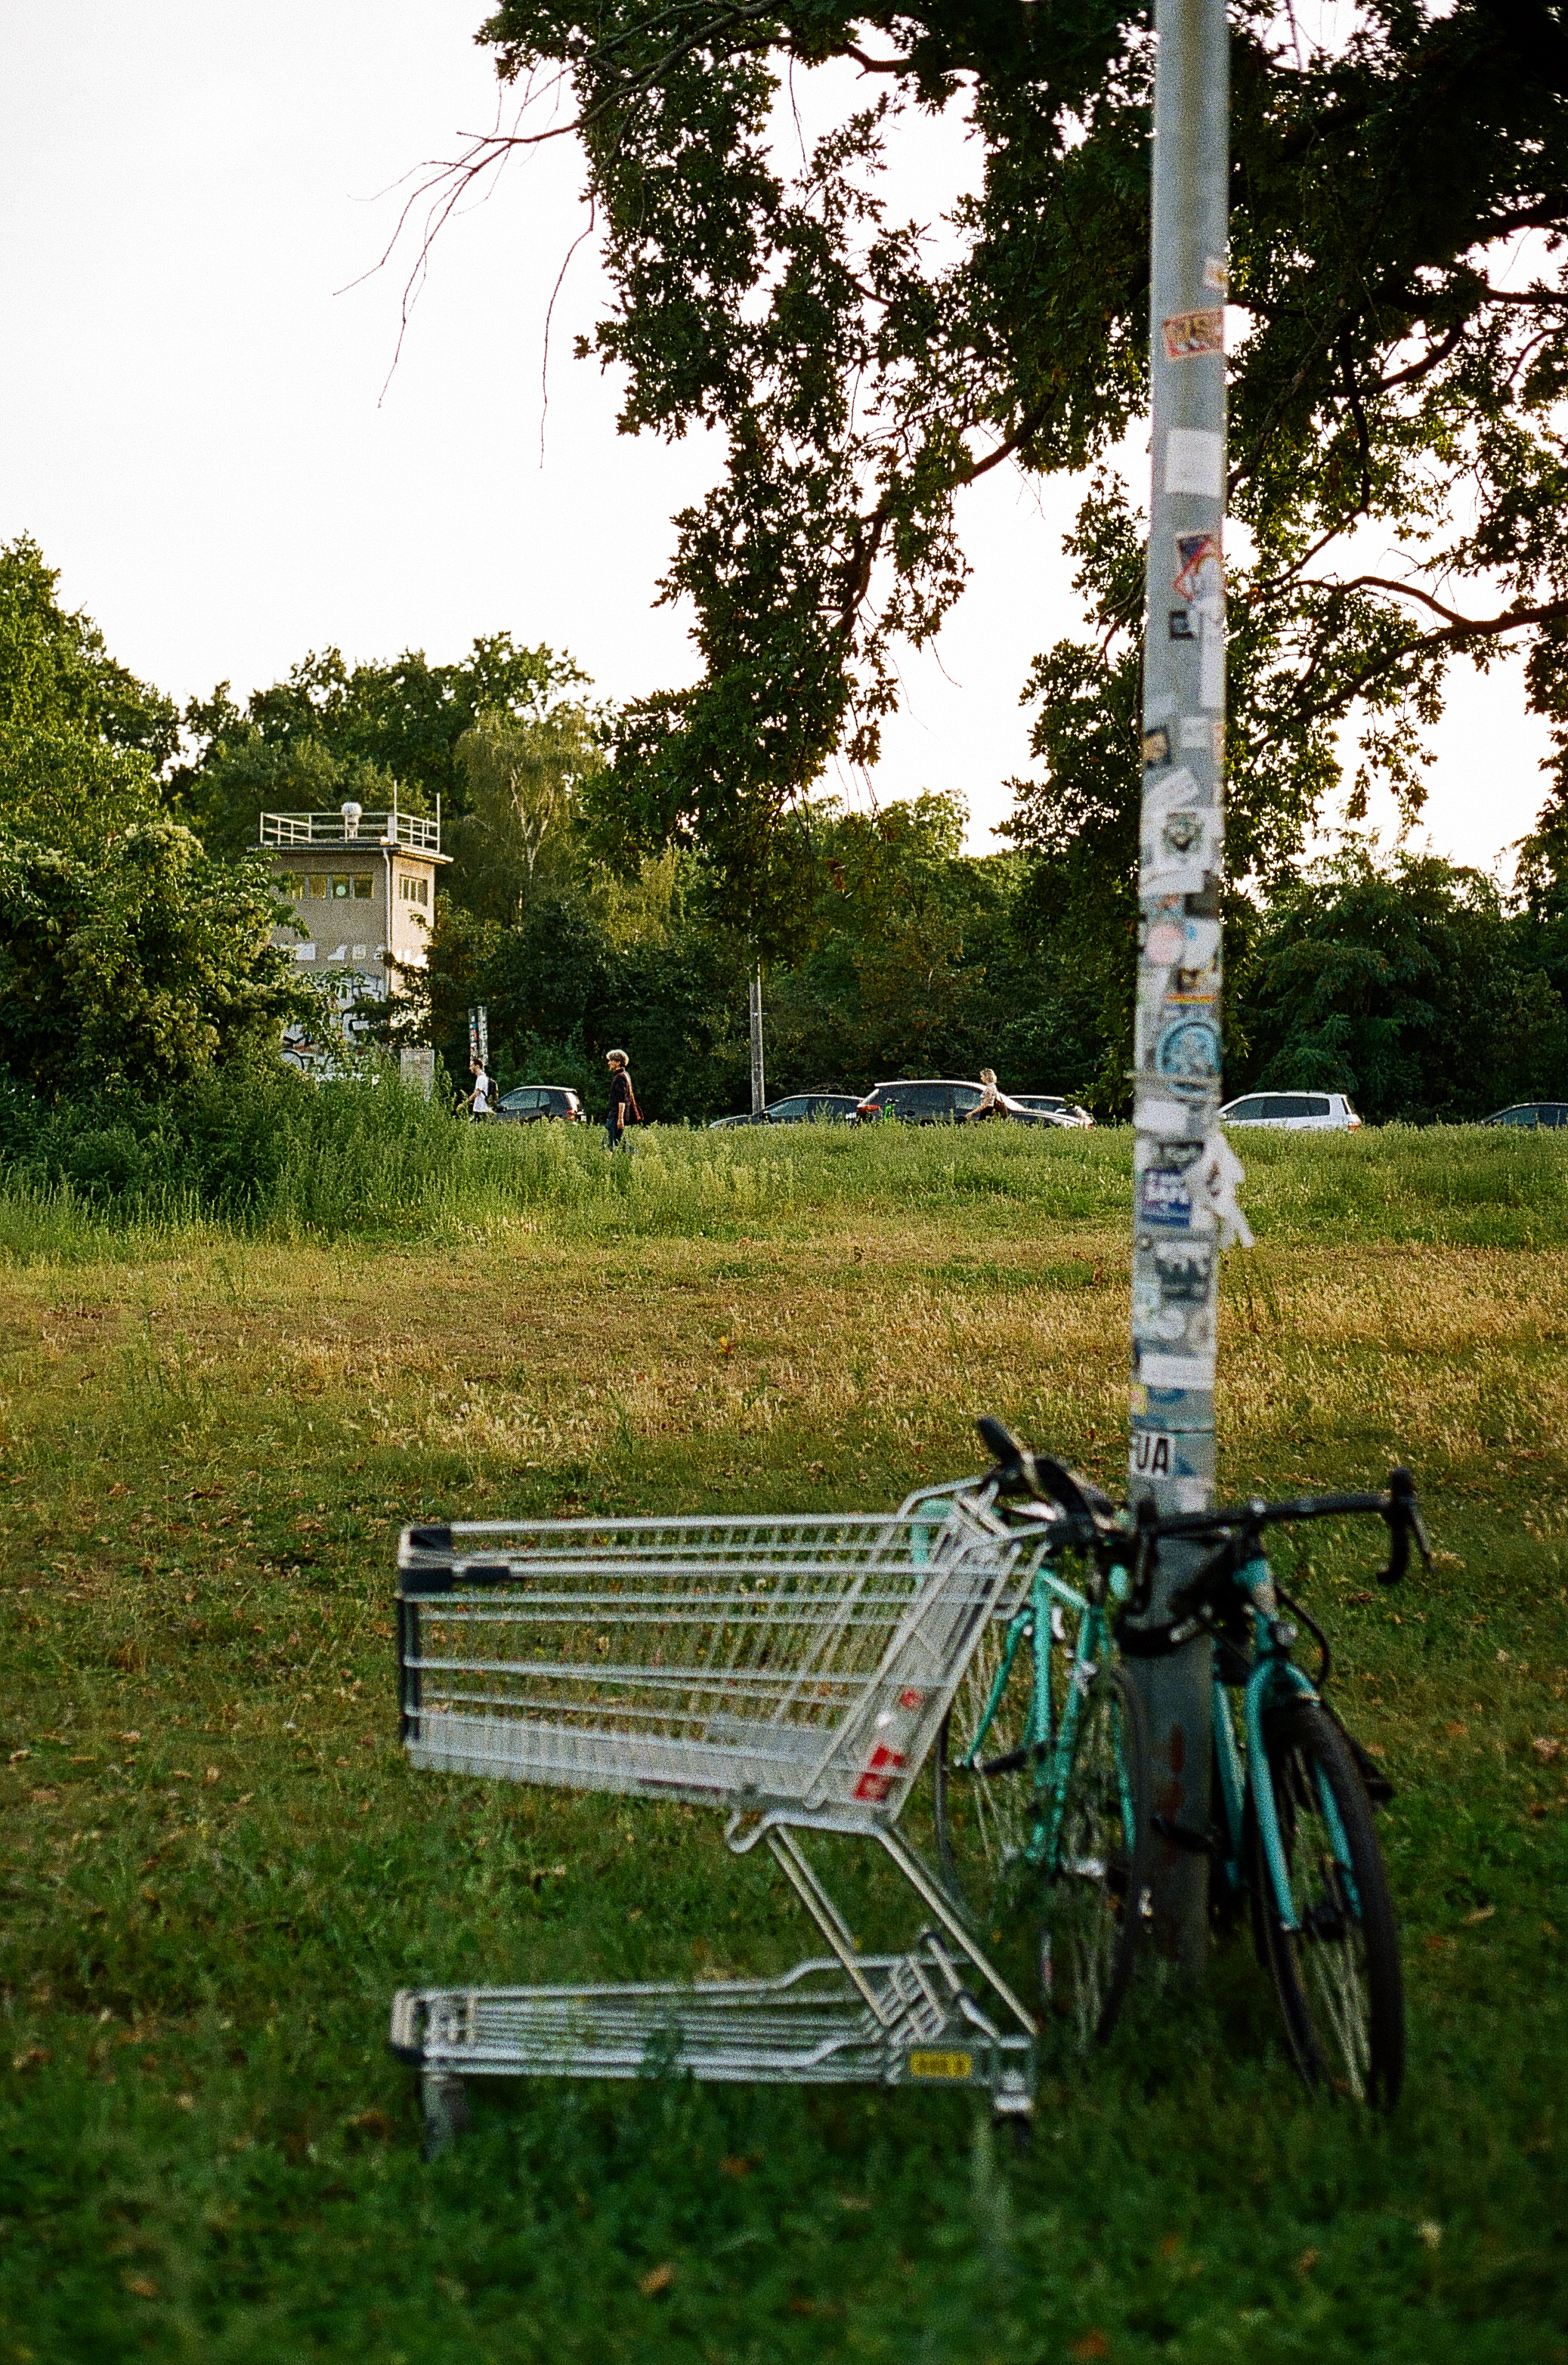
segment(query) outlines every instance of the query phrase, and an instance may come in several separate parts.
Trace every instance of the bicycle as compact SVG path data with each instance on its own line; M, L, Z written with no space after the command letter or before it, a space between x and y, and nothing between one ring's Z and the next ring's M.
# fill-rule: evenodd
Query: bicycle
M1118 1640L1125 1657L1160 1655L1208 1631L1214 1639L1212 1715L1215 1799L1222 1821L1199 1833L1154 1819L1160 1838L1208 1855L1228 1899L1250 1902L1255 1946L1275 1986L1292 2056L1304 2080L1389 2109L1398 2098L1404 2073L1405 2024L1397 1922L1372 1808L1393 1797L1390 1785L1322 1698L1332 1664L1323 1630L1278 1586L1260 1543L1264 1527L1329 1518L1379 1516L1389 1529L1390 1556L1377 1581L1392 1587L1406 1575L1412 1541L1429 1570L1430 1552L1409 1471L1396 1467L1384 1492L1249 1502L1207 1512L1157 1518L1144 1506L1136 1516L1141 1569L1133 1595L1146 1600L1159 1541L1171 1537L1215 1541L1215 1549L1174 1596L1165 1628L1124 1623ZM1316 1677L1309 1677L1292 1655L1304 1626L1320 1653ZM1230 1693L1240 1692L1239 1721Z
M1039 1991L1081 2053L1108 2040L1128 1988L1148 1920L1153 1836L1143 1709L1137 1691L1110 1648L1114 1623L1131 1589L1126 1534L1107 1496L1060 1465L1031 1456L989 1416L976 1423L997 1464L980 1486L1009 1518L1044 1540L1021 1601L990 1621L963 1674L933 1754L933 1816L938 1857L950 1891L976 1919L1008 1921L1037 1910ZM1080 1585L1070 1582L1058 1563L1075 1551L1090 1563Z
M1207 1855L1228 1899L1250 1901L1256 1948L1275 1986L1293 2057L1305 2080L1391 2107L1403 2082L1404 2016L1396 1922L1372 1805L1391 1796L1386 1781L1321 1698L1332 1660L1323 1631L1278 1587L1258 1541L1265 1526L1332 1517L1381 1516L1391 1534L1385 1586L1404 1579L1413 1541L1427 1566L1430 1556L1409 1472L1395 1469L1385 1492L1261 1501L1160 1518L1147 1502L1126 1514L1075 1474L1021 1447L998 1422L979 1424L998 1463L991 1485L1014 1519L1050 1539L1033 1569L1029 1592L1006 1621L993 1620L967 1670L933 1756L937 1849L951 1886L976 1910L1040 1912L1042 1993L1069 2021L1081 2049L1110 2036L1147 1927L1153 1841ZM1148 1810L1150 1783L1141 1705L1126 1668L1108 1659L1153 1658L1207 1633L1214 1635L1214 1790L1224 1825L1191 1833ZM1163 1627L1145 1624L1160 1543L1173 1538L1214 1541L1215 1548L1182 1588ZM1316 1681L1295 1664L1297 1620L1321 1653ZM1075 1588L1060 1574L1059 1562L1073 1553L1090 1560L1089 1576ZM1240 1734L1228 1695L1241 1692Z

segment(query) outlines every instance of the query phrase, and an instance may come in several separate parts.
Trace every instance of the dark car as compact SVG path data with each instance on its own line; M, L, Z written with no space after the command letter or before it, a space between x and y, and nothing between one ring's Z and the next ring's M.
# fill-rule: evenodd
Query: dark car
M1552 1128L1568 1126L1568 1102L1549 1101L1516 1104L1495 1114L1481 1121L1487 1125L1528 1128Z
M857 1115L863 1123L890 1118L907 1123L921 1125L967 1121L985 1096L981 1084L965 1080L897 1080L876 1085L857 1104ZM1057 1126L1074 1124L1077 1120L1050 1111L1031 1109L1003 1094L998 1094L998 1110L1002 1118L1036 1126Z
M854 1122L858 1104L855 1095L826 1092L812 1092L785 1097L768 1105L759 1115L747 1113L712 1120L709 1129L722 1129L763 1124L773 1125L801 1123L819 1119L830 1122Z
M588 1122L579 1094L567 1087L527 1084L516 1087L499 1098L495 1111L498 1120L529 1124L553 1120L572 1123Z

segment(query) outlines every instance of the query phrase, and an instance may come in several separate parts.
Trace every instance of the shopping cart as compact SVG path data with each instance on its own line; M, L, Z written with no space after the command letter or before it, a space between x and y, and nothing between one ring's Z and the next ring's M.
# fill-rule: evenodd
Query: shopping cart
M463 2079L473 2075L632 2077L659 2067L720 2081L968 2085L988 2090L999 2113L1025 2113L1033 2102L1035 2024L946 1890L899 1831L898 1820L988 1621L1012 1617L1046 1545L992 1509L993 1490L979 1482L884 1515L487 1522L407 1530L399 1550L398 1629L403 1741L415 1767L709 1805L727 1811L726 1844L738 1855L765 1842L829 1949L779 1978L651 1985L402 1990L393 2001L392 2049L420 2070L431 2145L465 2122ZM863 1837L879 1844L931 1918L904 1954L863 1956L799 1836L808 1831Z

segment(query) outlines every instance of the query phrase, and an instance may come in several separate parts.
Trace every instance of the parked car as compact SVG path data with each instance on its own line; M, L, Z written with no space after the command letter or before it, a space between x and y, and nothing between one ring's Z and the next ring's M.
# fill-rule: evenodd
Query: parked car
M1551 1128L1568 1126L1568 1102L1537 1102L1512 1105L1482 1120L1484 1124L1526 1128Z
M1058 1122L1083 1127L1092 1127L1094 1121L1091 1114L1080 1105L1067 1102L1063 1096L1045 1094L1022 1093L1005 1096L1022 1109L1055 1115Z
M984 1097L981 1084L965 1080L898 1080L876 1085L857 1106L862 1123L890 1118L918 1125L963 1121ZM1003 1118L1037 1126L1072 1126L1078 1120L1066 1115L1029 1108L1009 1095L998 1094L998 1104Z
M547 1121L585 1123L588 1120L579 1094L572 1088L530 1084L516 1087L499 1098L495 1110L498 1120L528 1124Z
M817 1118L831 1122L854 1122L858 1105L855 1095L820 1091L788 1096L767 1105L761 1115L746 1113L713 1120L708 1129L722 1129L762 1124L775 1125L807 1122Z
M1226 1126L1256 1126L1295 1130L1360 1130L1362 1122L1346 1095L1333 1093L1302 1093L1271 1092L1246 1095L1226 1104L1219 1111L1220 1121Z

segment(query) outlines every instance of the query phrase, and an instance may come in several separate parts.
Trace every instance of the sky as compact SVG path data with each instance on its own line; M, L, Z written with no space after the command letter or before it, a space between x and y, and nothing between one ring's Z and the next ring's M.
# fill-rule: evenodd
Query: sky
M497 97L489 57L471 39L485 0L0 0L0 307L7 360L0 377L0 540L30 532L122 662L182 700L227 679L240 696L281 677L307 651L336 644L352 662L415 648L442 661L497 629L571 653L604 697L624 700L694 678L688 614L652 604L673 544L671 515L703 494L722 463L712 441L619 437L616 383L570 356L574 334L592 328L606 290L590 239L570 260L555 307L546 370L544 320L563 263L587 224L580 161L567 139L528 152L438 239L398 351L410 244L377 270L417 167L493 121ZM999 468L969 492L961 518L972 580L935 648L903 660L905 701L871 782L842 771L827 783L856 802L942 790L965 799L975 851L990 850L1029 755L1019 691L1032 655L1075 628L1078 611L1060 544L1074 489ZM1487 869L1530 824L1543 795L1544 725L1526 715L1518 666L1503 661L1483 678L1461 667L1436 733L1422 844ZM891 184L899 206L935 227L969 170L961 129L943 123L917 135Z

